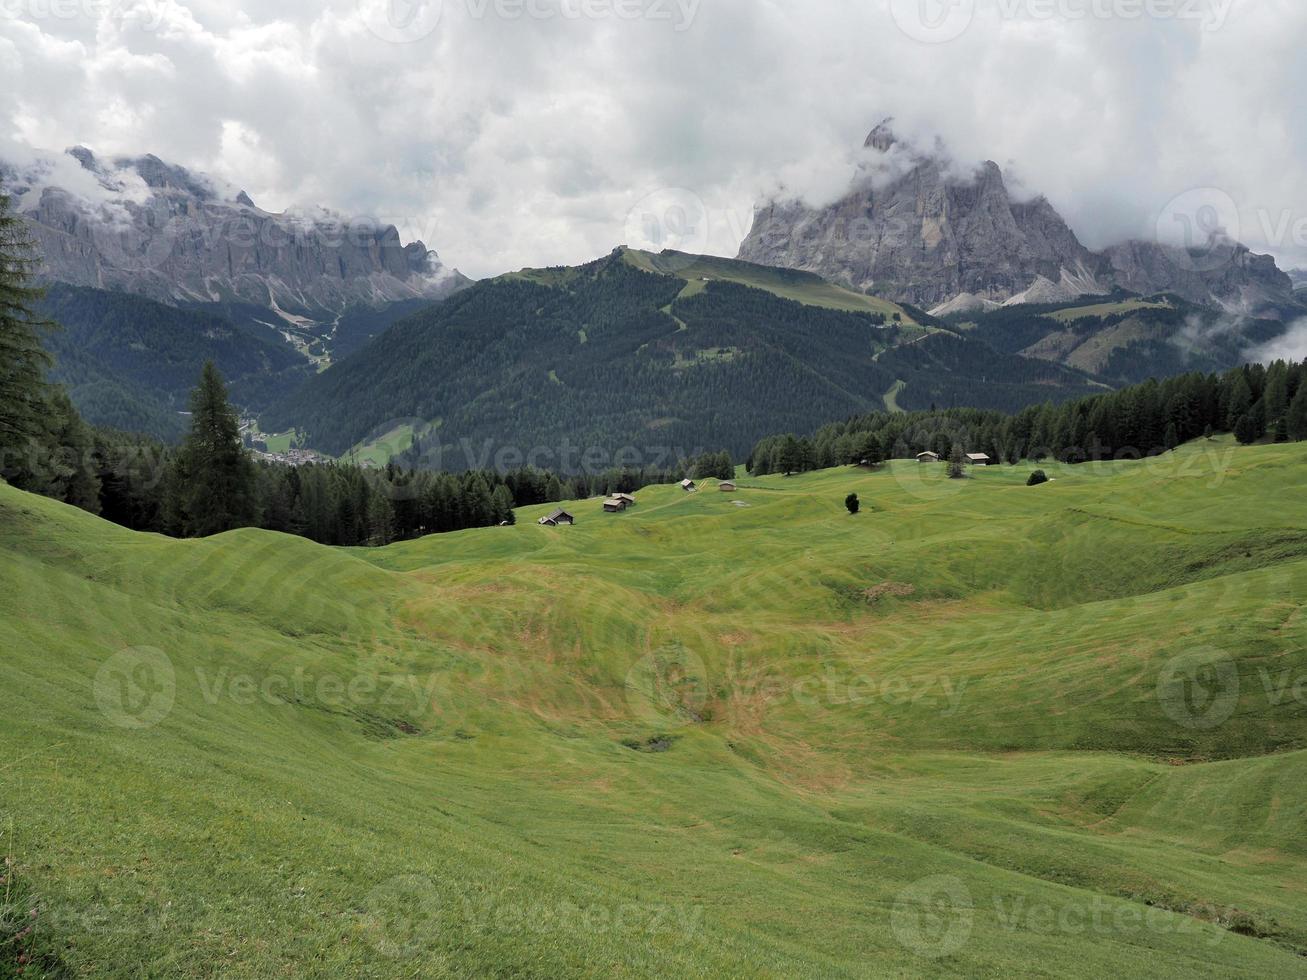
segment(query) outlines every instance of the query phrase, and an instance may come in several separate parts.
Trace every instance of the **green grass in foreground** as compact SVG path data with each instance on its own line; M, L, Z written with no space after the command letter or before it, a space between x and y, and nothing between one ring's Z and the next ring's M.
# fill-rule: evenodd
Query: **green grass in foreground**
M1302 448L1198 443L1160 460L1070 468L1043 464L1055 482L1027 489L1028 465L979 471L962 483L918 463L749 481L735 495L650 488L633 511L606 517L596 500L575 505L579 526L545 530L526 509L515 528L472 531L348 553L257 530L186 542L130 533L68 508L0 485L0 638L7 698L0 716L0 853L13 856L0 928L0 977L22 949L45 972L93 976L783 976L1302 977L1307 966L1307 456ZM857 518L842 507L849 490L863 499Z

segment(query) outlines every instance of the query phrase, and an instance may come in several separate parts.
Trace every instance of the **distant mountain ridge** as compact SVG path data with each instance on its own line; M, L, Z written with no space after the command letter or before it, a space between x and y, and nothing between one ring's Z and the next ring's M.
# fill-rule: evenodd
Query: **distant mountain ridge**
M738 254L744 260L811 271L833 281L945 314L1006 304L1060 302L1086 295L1107 295L1120 287L1142 295L1171 292L1195 303L1241 314L1295 305L1293 283L1270 256L1256 255L1239 243L1215 238L1198 254L1157 242L1129 241L1096 253L1085 247L1046 198L1019 202L1008 191L1002 170L989 160L971 177L960 177L942 150L924 153L900 143L888 119L870 133L864 146L872 153L867 170L849 193L827 208L813 209L798 201L773 200L757 208L754 223Z
M808 431L826 419L882 409L962 405L1001 408L1091 394L1107 387L1073 367L999 351L961 334L940 330L918 311L834 286L814 275L722 258L620 249L584 266L530 269L485 281L396 323L380 338L322 373L272 407L260 420L266 432L296 427L312 447L336 455L377 440L407 446L408 433L421 432L420 464L457 470L487 466L499 449L548 452L536 464L566 470L582 465L582 450L598 450L607 464L627 449L631 466L666 461L661 452L729 449L742 459L759 436L776 431ZM559 451L568 444L578 450L570 464Z
M151 156L102 160L82 146L67 151L86 174L75 191L54 183L57 160L23 170L8 168L5 183L40 250L44 279L79 286L125 291L173 305L236 302L254 304L286 315L322 318L360 304L375 306L402 300L443 298L469 282L458 271L447 269L423 242L402 243L396 227L363 220L347 220L329 211L275 214L260 209L245 192L221 187L215 180Z
M214 359L233 384L233 396L242 408L254 411L303 382L308 375L357 349L397 319L468 286L470 280L442 264L437 254L420 241L404 245L395 226L346 218L324 209L276 214L260 209L246 193L151 155L101 160L83 146L21 166L0 162L0 183L25 221L39 256L39 278L52 288L47 310L68 329L52 342L59 350L58 379L69 384L74 403L92 422L172 437L180 431L177 412L205 359Z

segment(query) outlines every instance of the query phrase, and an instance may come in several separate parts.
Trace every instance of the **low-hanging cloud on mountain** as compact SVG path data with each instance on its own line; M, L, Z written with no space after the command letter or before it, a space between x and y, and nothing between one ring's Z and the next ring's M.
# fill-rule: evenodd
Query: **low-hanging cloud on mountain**
M1246 353L1248 361L1260 363L1270 363L1277 360L1300 361L1307 359L1307 317L1293 322L1282 335L1266 343L1249 349Z
M1307 31L1307 6L1292 0L1210 0L1172 4L959 0L966 28L946 43L924 43L908 22L916 0L704 0L700 2L540 0L519 4L482 0L338 0L269 4L243 0L121 0L63 5L18 0L0 7L1 148L90 145L102 156L152 153L243 187L266 208L318 202L352 213L376 214L424 239L472 274L591 258L623 240L631 207L653 192L675 187L704 202L704 249L733 254L759 196L782 191L813 201L833 199L859 175L861 138L890 114L900 135L925 147L941 136L962 168L993 157L1028 194L1046 193L1091 248L1154 232L1171 199L1195 188L1212 188L1234 203L1238 237L1293 264L1307 264L1305 170L1307 135L1300 118L1307 63L1297 52Z

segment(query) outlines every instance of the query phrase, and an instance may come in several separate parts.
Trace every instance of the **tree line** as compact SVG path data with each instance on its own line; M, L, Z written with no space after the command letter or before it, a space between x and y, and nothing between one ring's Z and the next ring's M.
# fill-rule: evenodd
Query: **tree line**
M654 483L678 483L686 474L729 465L729 457L712 456L665 472L626 469L581 476L564 476L528 467L508 472L481 470L456 474L403 468L394 462L380 469L330 462L299 466L256 460L244 447L237 418L215 366L207 364L191 400L191 429L179 449L139 436L86 427L61 389L50 388L42 423L29 429L25 440L13 443L0 460L0 474L15 486L72 504L127 528L179 537L202 537L242 527L256 527L304 537L333 546L372 546L469 528L514 524L517 507L639 490ZM10 405L0 403L0 417L10 418Z
M751 474L795 473L845 464L876 464L888 458L909 458L930 450L946 460L956 450L988 454L993 461L1013 464L1022 459L1054 459L1068 463L1153 456L1166 452L1187 441L1219 432L1232 432L1241 444L1307 440L1307 362L1278 361L1268 365L1250 364L1218 374L1191 373L1161 381L1152 380L1116 391L1055 405L1049 402L1010 413L972 409L952 409L902 413L874 412L824 426L807 438L785 433L764 438L756 444L746 463Z

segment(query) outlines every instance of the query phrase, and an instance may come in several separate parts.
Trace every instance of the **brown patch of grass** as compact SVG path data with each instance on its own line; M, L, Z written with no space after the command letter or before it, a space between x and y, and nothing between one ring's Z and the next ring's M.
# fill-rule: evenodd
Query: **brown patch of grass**
M861 595L870 603L874 603L885 597L904 598L912 596L917 592L915 586L899 583L885 582L864 590Z

